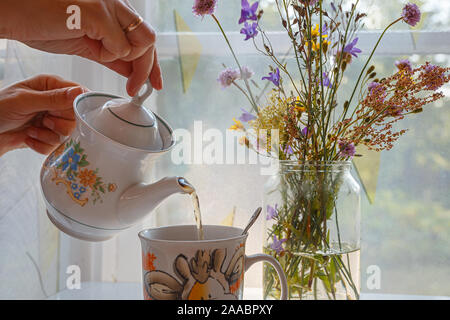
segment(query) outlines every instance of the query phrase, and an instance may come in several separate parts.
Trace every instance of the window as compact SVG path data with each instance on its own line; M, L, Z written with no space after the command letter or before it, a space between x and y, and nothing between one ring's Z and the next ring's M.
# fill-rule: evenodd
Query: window
M354 174L366 188L362 210L361 292L421 295L450 295L448 267L450 263L450 196L450 89L448 85L444 88L447 98L427 107L423 113L398 124L410 131L396 143L395 148L370 159L370 164L360 164ZM141 281L141 254L137 233L145 227L173 224L194 224L192 205L188 196L175 195L168 199L143 223L123 232L115 239L102 243L86 243L56 232L47 219L40 195L37 177L43 158L21 152L9 156L9 161L20 160L13 172L0 177L13 180L16 173L27 182L27 199L19 222L8 216L9 226L1 226L5 232L0 242L1 257L9 261L0 263L0 277L8 281L8 288L21 287L7 292L0 289L0 297L42 297L65 288L67 267L74 264L81 266L83 281ZM199 18L192 14L192 0L134 0L137 9L158 31L158 50L164 76L164 90L153 96L149 106L175 128L189 130L194 138L209 129L217 129L224 134L232 123L232 118L240 115L240 108L249 108L244 97L232 88L222 90L216 80L224 65L234 67L233 60L216 26L209 17ZM232 223L236 226L244 226L253 212L262 202L264 184L268 177L260 174L258 165L236 165L194 163L187 165L176 165L168 152L156 164L155 179L173 175L184 176L197 188L205 224ZM406 24L400 24L385 36L373 60L379 74L390 74L394 69L394 61L407 57L414 63L431 62L450 67L450 1L422 0L423 19L420 26L411 30ZM10 82L38 73L51 72L81 83L92 89L125 95L123 79L102 67L78 58L48 56L39 64L42 54L9 41L16 54L8 61L5 73L6 41L0 39L0 85L4 85L3 76ZM268 61L255 52L252 42L244 42L237 23L240 11L240 0L223 0L218 2L217 14L228 33L241 62L254 70L256 81L269 72ZM381 33L380 29L399 15L406 0L379 1L360 0L360 10L370 13L365 29L359 34L358 46L366 55ZM293 63L288 42L284 35L273 0L259 0L265 12L263 22L278 53L286 56L287 64ZM251 230L247 245L248 254L261 252L263 233L261 219ZM373 264L381 269L381 288L374 290L367 287L368 269ZM255 266L246 276L246 287L260 287L262 279L261 266ZM356 76L349 71L339 102L343 100ZM366 56L362 55L352 66L356 72ZM7 216L0 205L0 220ZM24 171L25 160L34 164ZM8 63L17 69L15 73L9 72ZM0 168L8 168L7 164L0 159ZM204 148L210 143L205 139L202 143ZM41 248L36 242L45 239ZM26 198L18 190L16 196ZM38 205L38 215L32 210ZM33 290L27 289L31 282Z
M450 186L450 128L447 123L450 119L449 97L427 107L425 112L398 124L409 129L408 133L400 139L393 150L381 153L375 161L380 165L377 174L364 178L364 169L358 170L363 179L375 179L376 189L367 190L374 196L373 203L364 198L362 219L361 288L363 293L391 293L433 295L449 295L448 288L441 284L449 282L448 268L450 257L448 252L450 228L449 220L450 200L448 193ZM240 107L249 108L244 98L232 88L223 91L215 80L223 65L234 66L231 56L217 28L209 18L200 19L191 15L191 6L182 6L176 1L157 1L150 9L151 19L159 33L159 45L165 80L165 89L157 98L158 112L176 128L184 128L194 133L194 121L202 120L203 129L216 128L225 131L232 123L231 119L240 114ZM183 175L198 187L205 223L221 223L236 205L235 225L243 226L254 208L260 204L265 177L259 175L257 167L249 165L206 165L174 166L167 155L159 164L163 173ZM423 3L424 19L419 27L412 30L405 24L400 24L387 34L376 53L374 61L379 74L389 74L394 71L394 61L407 57L414 63L431 62L450 67L450 5L441 1L430 0ZM267 61L255 54L252 44L243 42L238 30L239 0L225 4L219 2L217 14L228 33L242 63L251 66L258 76L268 73ZM361 10L370 13L365 29L360 35L360 48L367 54L380 34L380 29L398 16L405 1L361 1ZM189 200L181 197L174 197L163 204L158 211L159 224L193 223ZM289 51L289 44L279 31L281 27L273 6L275 1L262 1L265 13L263 23L272 30L271 38L277 51L282 54ZM199 45L194 40L191 47L180 47L180 38L188 35L176 34L177 26L172 15L180 17L195 35ZM382 273L381 289L369 290L366 285L367 268L372 265L378 265ZM198 64L187 92L183 92L183 72L191 72L185 64L200 52ZM252 252L261 251L262 229L254 226L248 244ZM247 286L257 286L261 279L260 274L252 272L246 281ZM347 79L349 87L357 76L348 72ZM355 73L362 66L354 64ZM447 86L444 90L448 97L450 90ZM372 181L363 181L367 188ZM358 64L364 61L365 56L358 60ZM344 87L340 94L347 93Z

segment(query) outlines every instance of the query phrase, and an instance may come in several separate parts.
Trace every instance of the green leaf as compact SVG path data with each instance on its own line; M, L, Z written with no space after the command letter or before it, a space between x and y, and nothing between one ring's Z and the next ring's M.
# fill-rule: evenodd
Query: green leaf
M85 160L82 159L78 164L80 167L85 167L89 165L89 162Z

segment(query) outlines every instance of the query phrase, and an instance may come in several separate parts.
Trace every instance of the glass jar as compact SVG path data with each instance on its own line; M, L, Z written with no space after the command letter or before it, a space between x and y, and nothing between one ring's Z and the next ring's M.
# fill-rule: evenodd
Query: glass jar
M360 287L360 197L361 187L351 174L351 161L336 162L300 163L296 161L280 161L279 172L270 177L265 186L264 205L265 212L264 245L264 252L275 257L282 265L288 281L290 299L359 299ZM265 299L279 298L280 293L280 285L274 269L270 265L265 265L263 275L263 294Z

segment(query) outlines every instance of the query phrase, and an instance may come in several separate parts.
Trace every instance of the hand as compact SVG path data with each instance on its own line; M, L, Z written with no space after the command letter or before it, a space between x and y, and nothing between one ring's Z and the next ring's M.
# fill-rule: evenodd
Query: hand
M127 33L123 30L135 22L140 17L126 0L0 0L0 19L4 28L0 32L5 37L21 41L31 47L53 53L77 55L98 62L128 78L127 87L128 94L135 95L148 78L155 89L160 90L163 86L162 75L157 56L155 45L156 36L154 30L145 21L134 30ZM70 5L76 5L80 7L81 13L81 30L68 30L66 23L69 16L66 11Z
M68 136L75 127L75 119L73 109L73 102L76 97L87 90L76 83L64 80L58 77L49 75L40 75L0 90L0 155L15 149L29 147L39 153L47 154L54 150L61 142L61 136Z

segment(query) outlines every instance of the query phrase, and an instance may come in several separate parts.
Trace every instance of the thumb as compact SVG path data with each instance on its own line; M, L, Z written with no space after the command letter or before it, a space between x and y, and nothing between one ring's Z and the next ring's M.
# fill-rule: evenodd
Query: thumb
M67 109L72 108L73 102L76 97L84 92L84 88L77 86L76 87L72 87L43 91L35 91L29 92L21 103L24 107L24 111L29 114L37 112L46 111L54 111Z

